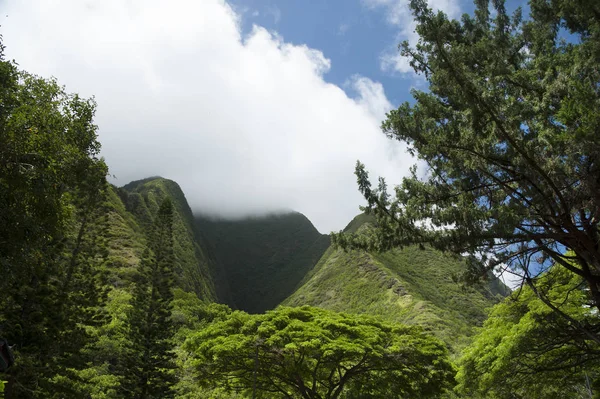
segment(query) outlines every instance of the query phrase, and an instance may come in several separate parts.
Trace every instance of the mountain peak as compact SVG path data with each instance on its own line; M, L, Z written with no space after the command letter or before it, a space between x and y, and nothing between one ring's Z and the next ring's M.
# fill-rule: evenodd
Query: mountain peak
M368 224L375 225L376 221L374 216L365 213L361 213L352 219L352 221L344 228L343 233L356 233L362 225Z

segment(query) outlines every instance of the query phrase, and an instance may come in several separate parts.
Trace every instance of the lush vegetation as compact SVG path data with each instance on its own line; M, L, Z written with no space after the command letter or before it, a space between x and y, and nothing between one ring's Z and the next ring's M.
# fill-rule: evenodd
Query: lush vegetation
M454 372L443 344L414 327L391 324L363 316L353 316L306 306L298 308L282 307L262 315L249 315L239 311L191 336L185 346L197 355L193 361L199 380L208 385L224 386L234 391L246 392L247 396L259 393L261 398L299 397L307 399L362 398L435 397L452 385Z
M389 113L382 130L389 136L405 141L429 168L424 180L418 179L416 169L391 196L383 179L375 189L360 162L356 170L360 189L369 204L335 239L336 248L301 214L293 213L236 221L224 221L194 216L178 184L158 177L135 181L119 189L109 184L94 125L95 101L67 93L55 80L32 76L5 59L0 45L0 336L12 344L16 362L0 379L0 390L5 398L282 398L405 398L409 397L536 398L594 398L600 390L600 275L599 200L600 8L584 0L531 0L529 18L523 21L520 10L508 16L502 1L477 0L475 15L453 21L428 9L425 0L412 0L420 40L414 49L404 42L402 52L429 83L428 91L414 91L415 101ZM511 294L491 273L497 266L520 273L526 285ZM217 301L252 312L234 311ZM471 285L458 283L464 276Z
M96 139L96 127L93 122L95 101L66 93L54 80L46 80L18 70L16 64L2 60L3 47L0 42L0 274L0 334L12 344L18 345L18 362L10 371L6 393L15 397L40 397L42 392L60 392L68 389L61 380L70 377L72 367L80 367L86 360L76 355L89 340L84 327L99 322L97 310L103 296L99 279L101 272L102 253L96 251L96 230L103 228L99 217L103 195L106 189L106 165L98 156L100 145Z
M539 299L535 291L527 286L513 293L510 298L495 307L471 346L464 353L460 361L459 390L469 397L494 398L519 398L598 397L597 391L600 380L600 347L593 337L575 326L594 326L597 322L597 313L588 304L588 295L585 289L585 283L581 277L563 268L554 268L541 278L536 290L544 291L544 297L552 301L567 318L558 314Z
M192 212L182 191L178 184L170 180L155 177L129 183L119 190L119 194L127 210L134 216L141 228L147 230L151 229L154 216L157 212L162 201L167 198L172 199L174 208L173 223L175 268L178 285L186 290L194 290L202 299L216 300L217 296L215 276L218 276L218 268L206 247L206 243L196 229ZM225 285L219 280L220 285Z
M197 248L191 213L183 195L175 183L156 178L131 192L107 185L107 167L98 154L100 149L93 120L96 103L68 93L54 81L36 77L18 69L16 64L0 59L0 273L0 335L13 346L16 362L2 378L4 395L9 398L82 397L165 397L174 375L172 300L174 281L200 298L214 300L214 290L207 260Z
M97 156L99 150L93 118L95 103L65 93L57 83L28 75L9 62L1 61L4 82L0 162L1 273L0 321L3 336L12 344L17 363L3 377L2 390L6 398L209 398L232 398L238 395L229 383L206 384L206 374L219 375L223 369L214 356L209 362L206 350L225 350L224 346L208 344L210 334L228 332L235 320L246 319L260 337L273 339L259 348L262 377L258 390L271 391L265 382L265 362L297 347L322 360L307 358L291 371L314 375L309 397L353 397L360 395L434 395L452 386L454 372L444 345L419 329L316 309L283 309L264 315L253 316L211 303L229 282L218 271L222 259L236 266L247 255L249 281L261 286L250 303L273 308L296 287L329 244L329 237L319 234L303 215L293 214L237 223L217 222L197 224L178 184L161 178L149 178L118 189L106 183L107 166ZM233 347L249 342L239 335L226 334ZM304 396L294 385L285 389L288 397ZM239 280L233 286L243 293L247 286ZM281 328L278 334L266 334L268 328ZM235 257L223 258L225 248Z
M197 227L211 244L216 258L226 277L232 298L231 306L253 313L258 313L274 308L295 290L306 274L317 262L329 245L329 237L319 233L308 219L300 213L287 213L236 221L214 220L203 217L196 218Z
M384 249L423 242L459 254L469 254L472 276L486 275L493 268L506 267L520 273L527 284L535 284L536 276L553 265L566 268L586 280L593 305L600 309L600 254L598 226L600 213L600 134L600 102L598 56L600 52L600 9L597 3L583 0L530 0L529 17L523 21L521 9L509 16L503 1L476 1L475 15L464 15L460 21L450 20L442 13L433 13L424 0L413 0L411 4L420 39L415 48L404 42L400 47L416 72L422 74L429 84L427 91L413 90L414 104L405 103L388 115L382 126L385 134L408 144L411 151L427 165L427 179L419 179L416 169L391 195L382 179L378 188L372 187L364 167L359 163L356 170L360 190L368 201L368 209L377 218L379 229L368 238L336 235L337 242L342 245Z
M374 188L363 165L357 162L356 173L360 190L368 202L367 213L375 219L377 228L366 234L336 234L333 241L342 247L386 250L418 243L469 257L469 271L463 276L471 283L494 270L507 269L519 275L526 286L506 302L495 308L483 331L463 358L460 390L468 395L509 398L592 397L599 364L596 354L600 343L600 229L600 134L600 68L600 9L597 3L583 0L530 0L527 20L519 9L509 16L503 1L477 0L474 16L464 15L460 21L450 20L442 13L434 13L424 0L412 0L411 5L420 39L417 45L401 44L401 51L416 72L422 74L429 84L427 91L413 90L414 104L406 103L388 114L381 128L387 136L408 143L409 149L427 166L425 179L416 170L391 192L382 178Z
M507 288L495 279L478 287L467 287L456 283L457 276L464 272L466 265L462 262L432 249L420 249L416 247L409 247L402 250L396 250L380 253L355 250L350 252L330 247L296 292L282 303L287 306L311 305L338 311L374 315L393 321L419 325L433 332L447 343L456 353L469 342L477 326L481 326L487 315L486 310L508 294ZM370 218L360 214L347 226L346 231L356 231L360 234L367 234L372 227Z
M139 274L133 292L130 310L128 314L129 334L132 356L126 360L127 370L124 387L129 396L138 398L157 397L169 397L174 380L172 370L176 369L171 353L172 339L174 332L171 321L175 264L173 234L173 205L168 197L161 203L149 236L149 245L139 266Z

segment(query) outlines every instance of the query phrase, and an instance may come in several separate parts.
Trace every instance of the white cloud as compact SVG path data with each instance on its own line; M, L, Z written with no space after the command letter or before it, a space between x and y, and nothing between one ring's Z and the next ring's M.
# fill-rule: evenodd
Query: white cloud
M338 26L338 30L337 34L340 36L344 36L350 27L350 25L346 23L343 23Z
M401 74L406 74L413 73L414 71L407 58L402 56L397 48L395 48L383 52L380 57L380 65L381 69L385 72L397 72Z
M413 162L398 143L387 140L379 130L380 121L390 105L380 84L363 77L355 77L350 82L358 97L352 99L340 88L324 81L323 76L330 67L330 61L318 50L286 43L282 38L256 25L248 36L241 36L239 25L240 16L223 0L184 1L142 0L55 0L10 0L3 3L3 14L8 14L1 29L8 57L17 59L23 69L44 76L56 76L69 90L87 96L95 95L99 105L96 118L104 154L118 185L147 176L159 175L179 181L194 209L232 216L239 216L281 209L294 209L305 213L322 232L340 229L357 213L362 200L353 173L357 158L371 168L373 176L383 175L393 182L399 181Z
M380 58L380 65L382 70L386 72L398 72L402 74L412 73L414 71L406 59L400 55L397 48L397 44L407 39L411 45L415 45L418 40L418 35L415 30L416 24L413 18L409 5L409 0L362 0L367 7L373 9L382 9L385 11L387 23L398 27L399 30L394 45L388 47L382 54ZM459 0L428 0L428 6L434 10L440 10L444 12L450 17L455 18L459 16L460 12Z
M355 101L360 105L369 111L371 115L375 116L379 120L383 120L388 112L394 107L392 105L388 100L385 94L384 89L381 83L374 82L368 78L356 75L346 84L351 86L359 95Z

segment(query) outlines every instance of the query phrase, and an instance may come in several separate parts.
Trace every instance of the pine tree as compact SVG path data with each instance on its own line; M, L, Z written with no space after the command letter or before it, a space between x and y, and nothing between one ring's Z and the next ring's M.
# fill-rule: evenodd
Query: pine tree
M174 381L174 356L171 351L174 330L170 320L172 306L174 277L173 268L174 264L173 241L173 205L168 197L161 204L148 240L148 248L145 252L140 266L139 275L133 292L132 309L129 318L132 349L123 387L127 396L139 399L172 397L170 389Z

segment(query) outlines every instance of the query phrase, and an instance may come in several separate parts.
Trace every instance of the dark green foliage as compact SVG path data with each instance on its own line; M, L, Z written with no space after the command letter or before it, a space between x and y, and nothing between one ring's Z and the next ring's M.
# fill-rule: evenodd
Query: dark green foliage
M109 292L106 304L102 309L107 319L104 324L87 329L92 341L82 350L82 355L87 361L86 365L74 371L81 393L76 397L85 397L86 394L93 399L124 398L122 384L126 385L128 368L126 360L133 356L133 350L132 343L130 338L128 316L131 312L132 307L130 291L120 288L115 288Z
M16 364L7 375L6 397L12 398L220 398L249 397L256 376L257 397L363 398L435 396L451 385L453 372L444 345L422 332L419 325L441 337L455 354L470 340L474 326L482 324L486 310L503 291L502 285L462 288L453 281L465 267L456 257L447 257L425 245L423 251L413 247L381 253L328 249L329 237L320 234L302 214L290 214L232 222L195 219L178 184L162 178L149 178L117 188L106 184L107 167L100 158L93 119L96 103L66 93L55 81L35 77L0 59L0 334L16 346ZM285 303L300 305L308 303L331 309L283 308L261 315L249 315L209 302L219 299L256 313L274 307L300 287ZM366 222L385 226L386 219L361 214L345 230L359 237L378 237ZM582 347L597 349L574 333L564 352L551 353L544 359L555 362L564 353L576 353L579 358L594 359L595 353L583 352ZM384 316L388 322L357 315L336 314L330 309ZM560 330L540 329L538 334L561 338ZM573 382L581 377L581 367L573 365ZM413 328L390 323L396 320L418 325ZM553 322L562 328L575 325L559 319ZM592 317L588 314L580 321L590 327Z
M454 370L448 359L445 347L437 340L423 333L419 328L387 323L374 318L349 315L306 306L299 308L279 308L262 315L251 315L236 311L225 320L214 323L190 337L185 346L196 354L197 358L194 363L200 381L211 386L221 386L261 398L297 397L309 399L329 399L344 397L376 398L435 397L452 385Z
M387 136L407 143L410 151L427 165L427 178L419 180L416 170L390 195L383 179L377 189L372 186L363 165L358 164L356 172L360 190L368 201L368 210L377 218L378 230L368 238L336 235L339 245L385 249L417 243L428 243L439 249L469 254L472 269L469 278L485 275L495 267L505 265L521 273L526 281L534 281L537 272L556 264L580 276L587 282L593 305L600 309L600 257L598 225L600 213L600 71L600 3L587 0L530 0L529 20L522 20L521 11L508 16L503 1L477 0L474 16L464 15L460 21L448 20L444 14L431 11L424 0L412 0L411 5L420 39L414 49L404 42L400 48L416 71L424 76L429 84L428 91L413 90L414 104L406 103L388 114L382 128ZM571 250L571 255L565 255L564 247Z
M100 149L93 120L95 109L95 101L68 94L53 80L46 80L18 70L15 64L3 60L0 43L0 272L0 334L16 346L17 361L7 377L6 397L44 397L77 395L70 381L73 368L80 367L84 359L79 356L79 351L89 340L85 327L96 323L97 310L102 301L99 278L99 267L103 261L103 252L99 251L98 232L102 227L98 210L105 193L107 168L103 161L97 158Z
M132 346L131 357L128 361L123 386L126 396L139 399L172 397L171 387L174 382L173 368L175 368L172 338L175 332L170 321L172 308L175 262L173 236L173 204L168 198L161 203L148 239L149 250L144 253L139 269L139 275L133 291L132 304L128 318L130 339Z
M333 248L328 249L314 269L309 273L301 286L283 304L289 306L313 305L337 311L377 315L391 321L420 325L432 331L446 342L455 353L470 342L470 338L475 332L474 326L481 326L487 315L485 310L499 301L509 292L501 283L495 282L503 290L497 291L495 284L483 284L479 287L466 287L456 282L456 276L464 272L466 265L459 260L445 255L431 248L408 247L402 250L396 250L380 253L357 250L347 252ZM372 227L367 223L370 218L358 217L349 224L347 229L352 228L360 234L367 234Z
M275 307L291 294L305 275L315 264L329 245L329 236L320 234L303 214L289 213L248 219L237 221L213 220L202 218L196 218L198 228L212 245L220 267L224 268L233 300L229 305L254 313L262 312Z
M460 361L459 390L469 397L494 398L591 398L597 387L592 388L592 382L600 380L600 346L588 335L575 327L576 324L596 325L597 314L589 307L583 279L563 268L554 268L540 279L536 289L544 292L544 297L552 301L570 320L560 316L538 298L537 294L529 286L516 291L504 302L495 306L484 326L473 342L465 351Z

